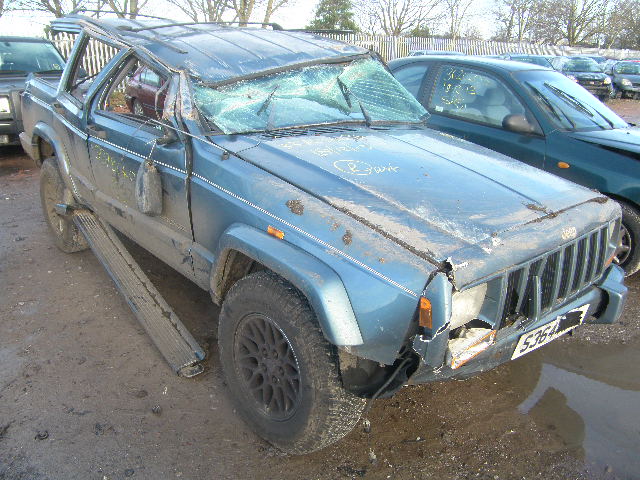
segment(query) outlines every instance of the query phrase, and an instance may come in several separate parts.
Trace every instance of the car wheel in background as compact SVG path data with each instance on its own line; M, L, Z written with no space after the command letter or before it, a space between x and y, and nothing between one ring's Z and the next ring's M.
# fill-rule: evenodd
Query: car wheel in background
M622 208L621 244L618 249L617 254L614 260L618 264L625 270L625 275L630 276L640 270L640 250L637 245L640 240L640 214L637 209L625 203L619 202Z
M261 436L287 453L302 454L320 449L340 439L354 428L365 405L365 400L346 391L341 382L336 348L327 342L318 326L316 318L305 297L292 285L272 272L261 271L243 278L232 287L224 301L219 318L218 339L220 360L226 380L239 412L249 426Z
M142 105L137 99L133 99L132 101L133 113L138 116L144 116L144 111Z
M70 204L74 203L73 195L67 188L60 175L55 158L48 158L42 164L40 175L40 194L42 207L45 218L54 236L57 247L64 252L71 253L85 250L89 247L85 238L76 225L68 218L57 213L55 208L57 204Z

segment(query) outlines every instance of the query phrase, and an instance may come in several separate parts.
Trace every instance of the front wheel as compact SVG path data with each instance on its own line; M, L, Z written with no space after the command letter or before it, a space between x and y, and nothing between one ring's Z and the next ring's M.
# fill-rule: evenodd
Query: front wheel
M40 193L42 209L46 220L54 236L57 247L64 252L71 253L85 250L89 247L85 238L78 228L70 219L58 214L55 208L57 204L69 204L74 202L73 195L66 187L60 175L55 158L47 158L42 164L40 175Z
M616 254L614 261L622 267L625 271L625 276L629 276L640 270L640 250L637 245L640 240L640 214L637 209L625 203L619 202L622 208L621 242Z
M610 97L610 95L606 94L608 95L600 95L599 98L602 103L607 103L609 101Z
M355 427L366 401L344 390L339 372L336 348L326 341L304 296L288 282L271 272L264 271L252 274L238 281L230 290L224 302L219 319L218 340L221 364L228 385L242 417L259 435L287 453L302 454L320 449L340 439Z

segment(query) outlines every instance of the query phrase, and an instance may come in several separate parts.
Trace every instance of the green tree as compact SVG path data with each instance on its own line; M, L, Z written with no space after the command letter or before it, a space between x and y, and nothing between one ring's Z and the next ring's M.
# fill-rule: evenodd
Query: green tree
M358 30L357 26L354 20L354 14L352 10L353 6L350 0L320 0L316 10L314 18L307 28L312 29L325 29Z

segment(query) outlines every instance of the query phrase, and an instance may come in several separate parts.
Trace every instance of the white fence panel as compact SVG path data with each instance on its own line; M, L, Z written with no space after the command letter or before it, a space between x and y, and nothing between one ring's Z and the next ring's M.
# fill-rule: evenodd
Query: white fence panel
M411 52L417 50L434 50L457 51L470 55L497 55L510 52L551 55L572 55L583 54L600 55L619 59L630 58L640 58L640 51L630 50L608 49L515 43L462 39L453 40L443 38L405 37L359 34L324 34L330 38L366 48L379 53L385 61L406 56ZM91 76L98 72L115 53L114 49L94 42L89 44L89 53L86 57L83 66ZM76 35L61 33L54 35L48 34L47 38L53 41L66 59L72 50Z

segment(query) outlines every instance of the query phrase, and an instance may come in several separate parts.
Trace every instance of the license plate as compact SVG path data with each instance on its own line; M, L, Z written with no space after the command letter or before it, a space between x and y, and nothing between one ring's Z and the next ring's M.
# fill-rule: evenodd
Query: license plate
M511 358L513 360L550 342L583 323L590 304L588 304L572 310L558 317L554 320L521 336Z

